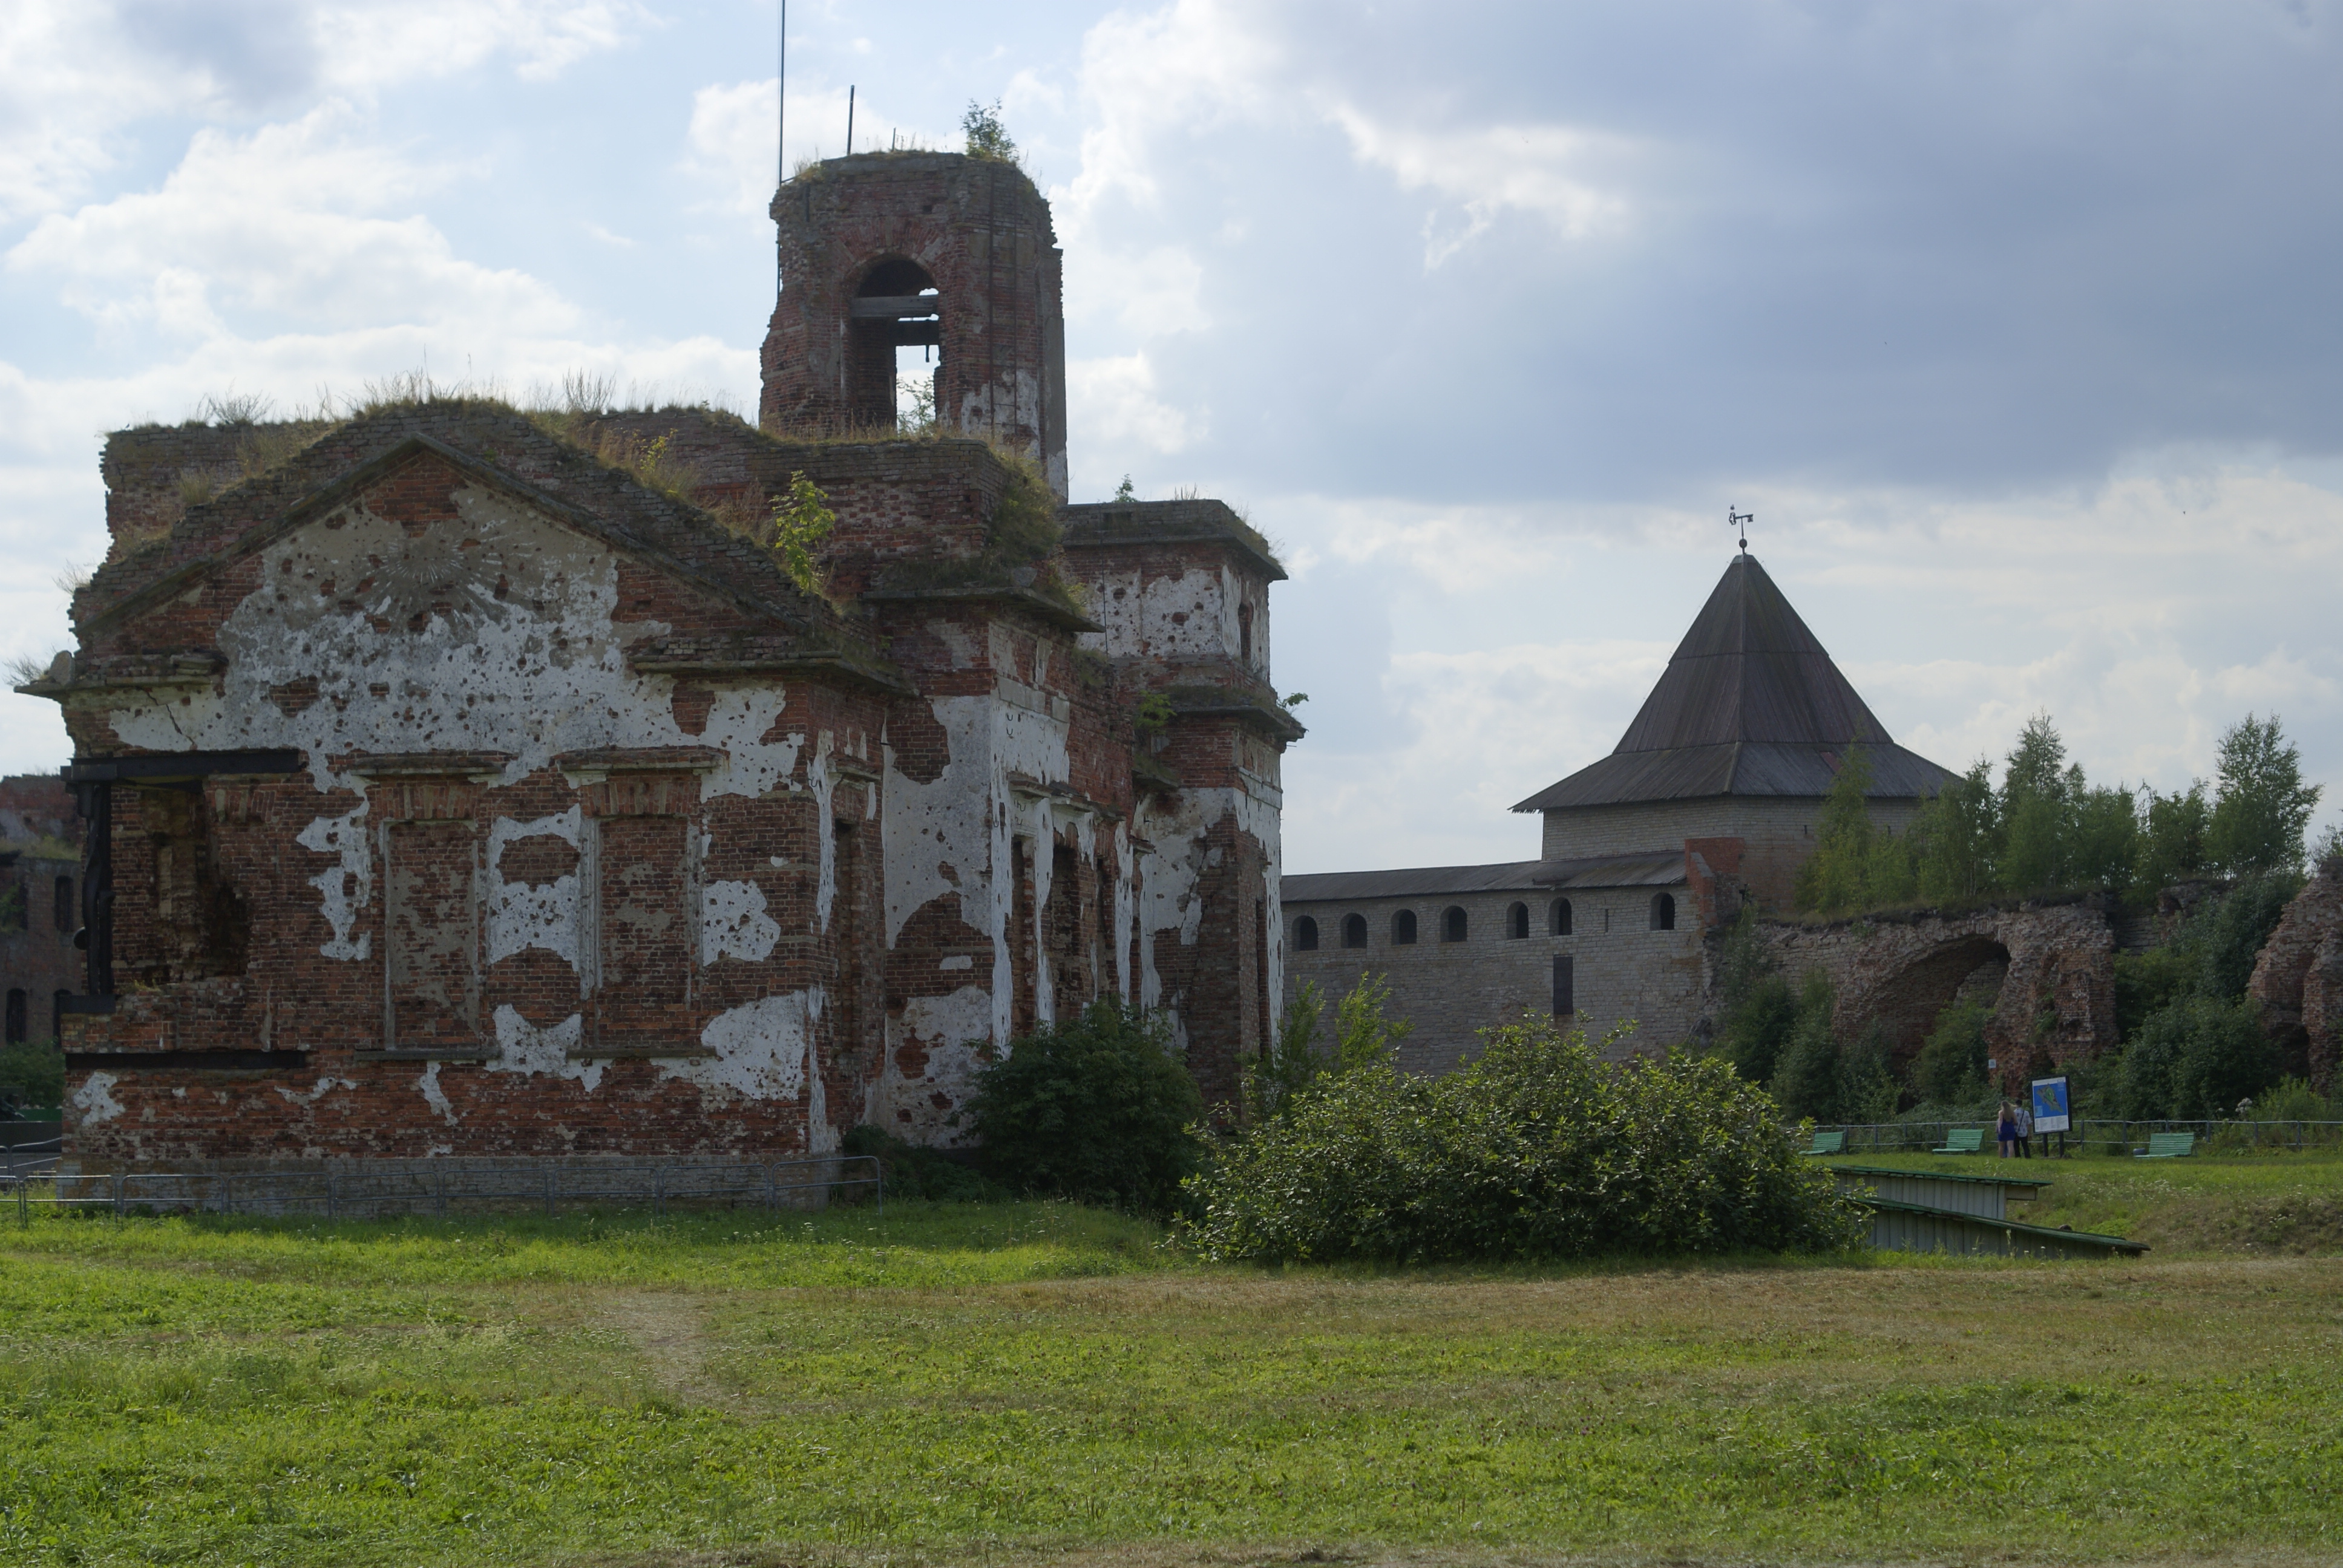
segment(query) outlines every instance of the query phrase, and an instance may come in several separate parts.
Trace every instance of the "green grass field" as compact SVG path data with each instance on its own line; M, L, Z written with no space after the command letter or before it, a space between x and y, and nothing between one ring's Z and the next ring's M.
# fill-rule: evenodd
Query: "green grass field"
M2273 1216L2343 1195L2343 1161L2308 1157L2142 1169L2103 1161L2034 1166L2058 1181L2037 1218L2186 1238L2137 1263L1890 1260L1423 1272L1208 1269L1172 1254L1151 1227L1077 1208L890 1205L888 1212L345 1224L85 1218L0 1224L0 1563L273 1563L1256 1562L1395 1555L1419 1560L1855 1561L2245 1559L2312 1563L2343 1558L2343 1255L2332 1242L2267 1241ZM2205 1216L2248 1210L2263 1218L2226 1229Z

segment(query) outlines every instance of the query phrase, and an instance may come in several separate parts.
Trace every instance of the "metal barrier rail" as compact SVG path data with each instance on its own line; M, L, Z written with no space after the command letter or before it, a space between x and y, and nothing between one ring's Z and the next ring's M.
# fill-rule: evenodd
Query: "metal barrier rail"
M56 1164L63 1153L63 1136L62 1132L45 1139L13 1144L0 1150L0 1181L41 1172Z
M883 1171L876 1156L829 1155L786 1161L722 1165L647 1161L417 1161L377 1169L357 1161L319 1169L198 1172L138 1171L0 1176L0 1203L12 1197L22 1225L35 1208L110 1210L114 1214L181 1212L367 1218L421 1211L443 1218L454 1209L542 1209L551 1219L564 1204L603 1202L665 1213L670 1204L824 1208L834 1195L868 1189L877 1211L883 1213ZM812 1201L784 1201L796 1194L820 1194Z
M2076 1120L2066 1136L2087 1147L2096 1144L2145 1145L2149 1132L2190 1131L2207 1143L2217 1137L2256 1147L2280 1147L2295 1150L2343 1142L2343 1121L2226 1120L2128 1120L2093 1118ZM1925 1152L1943 1143L1952 1131L1982 1130L1990 1139L1997 1125L1991 1119L1933 1122L1867 1124L1816 1124L1814 1131L1845 1132L1847 1152ZM2056 1133L2036 1133L2036 1137L2057 1137Z

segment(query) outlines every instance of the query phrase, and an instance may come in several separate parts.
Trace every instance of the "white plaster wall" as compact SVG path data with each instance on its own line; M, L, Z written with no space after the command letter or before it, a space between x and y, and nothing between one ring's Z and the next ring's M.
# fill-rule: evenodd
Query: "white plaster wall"
M789 732L767 739L786 702L778 682L720 687L703 732L685 734L673 718L671 678L628 671L628 646L670 629L659 621L621 622L617 614L618 560L612 549L487 488L461 487L453 497L460 519L414 534L356 503L301 528L262 551L262 586L230 611L218 636L228 662L220 691L163 691L116 707L111 726L125 744L158 750L302 748L317 790L348 789L360 798L355 809L315 818L297 839L341 862L315 879L329 960L365 961L371 943L354 928L373 890L367 779L334 770L334 759L353 753L508 751L500 782L515 784L566 751L606 748L713 746L722 759L702 777L702 799L829 788L827 765L796 780L808 737ZM514 838L552 831L586 852L592 847L575 809L560 818L492 825L486 929L490 957L541 947L578 969L582 993L593 985L589 869L542 889L504 882L493 868ZM721 1030L718 1066L696 1060L679 1071L704 1087L752 1097L795 1097L807 1081L802 1033L770 1022ZM496 1016L500 1071L558 1073L594 1091L602 1068L568 1060L582 1036L582 1011L540 1030L507 1008ZM706 958L761 959L780 934L747 883L708 889ZM307 678L317 681L317 699L287 713L269 694ZM445 1116L436 1075L427 1072L417 1091ZM823 741L867 756L867 736ZM830 900L818 900L817 923L826 922ZM818 1003L807 1000L796 1016L818 1016Z

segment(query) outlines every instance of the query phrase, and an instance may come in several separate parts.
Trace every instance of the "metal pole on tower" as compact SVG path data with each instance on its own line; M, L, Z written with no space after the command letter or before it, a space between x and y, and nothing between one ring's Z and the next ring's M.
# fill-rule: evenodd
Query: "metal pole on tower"
M779 0L777 73L777 187L787 181L789 173L786 159L785 134L786 119L786 55L787 0ZM777 299L783 286L781 254L778 231L776 240L776 290Z

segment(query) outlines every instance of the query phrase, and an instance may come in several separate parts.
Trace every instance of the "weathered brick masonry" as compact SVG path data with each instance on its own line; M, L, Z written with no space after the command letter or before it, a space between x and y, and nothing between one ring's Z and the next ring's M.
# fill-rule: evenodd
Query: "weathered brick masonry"
M2343 1064L2343 859L2331 859L2321 864L2301 893L2290 903L2257 960L2247 991L2262 1007L2264 1024L2278 1049L2283 1070L2306 1073L2319 1092L2331 1094L2337 1086L2338 1064Z
M116 555L75 601L79 649L32 689L63 704L93 833L83 914L92 935L87 994L66 1021L72 1151L96 1161L338 1156L783 1153L834 1148L840 1129L870 1120L921 1142L953 1143L973 1068L1015 1034L1111 994L1167 1008L1209 1097L1226 1101L1277 992L1277 755L1299 733L1269 686L1267 584L1282 575L1258 536L1216 502L1058 509L985 439L808 439L850 422L793 394L805 322L853 323L847 303L902 240L852 216L902 202L900 176L987 199L1045 238L1048 210L1016 171L928 155L825 165L776 201L829 266L794 271L767 351L769 431L702 410L535 419L477 401L390 407L333 427L124 431L106 448ZM799 591L756 537L795 474L820 486L839 520L823 551L824 595ZM990 329L1057 316L1055 252L1005 300L930 246L948 307ZM957 403L945 426L1001 438L1005 407ZM1061 387L1061 346L1035 337L1042 381ZM1142 735L1135 720L1151 691L1170 714Z
M929 346L936 354L932 385L938 417L953 429L985 435L1036 461L1061 500L1067 493L1061 266L1047 202L1011 164L942 154L876 154L831 160L810 167L782 186L772 202L784 286L765 344L761 423L769 428L835 430L894 427L897 347Z

